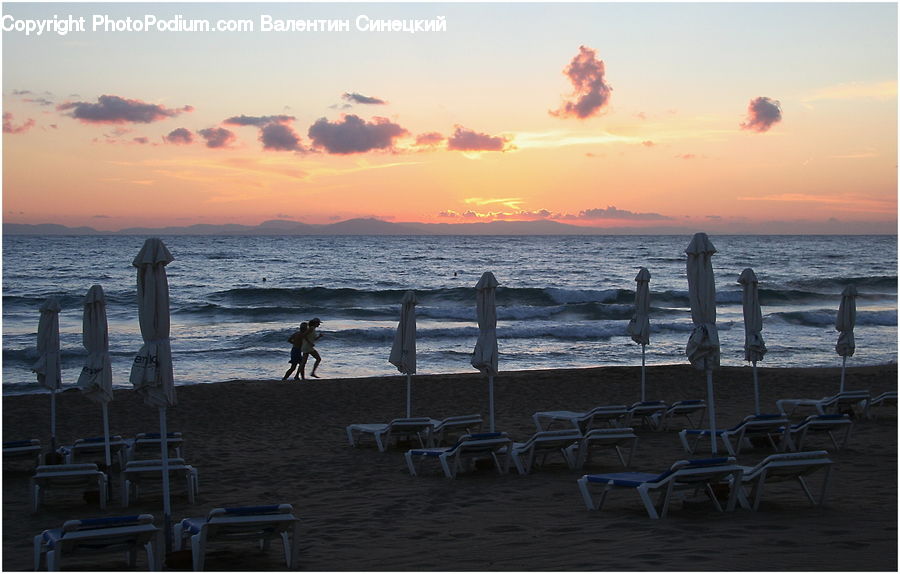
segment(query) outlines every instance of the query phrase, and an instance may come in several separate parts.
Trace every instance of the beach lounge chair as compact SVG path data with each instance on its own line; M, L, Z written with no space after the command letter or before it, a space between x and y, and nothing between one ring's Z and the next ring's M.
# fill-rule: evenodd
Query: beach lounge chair
M132 499L136 501L139 496L139 489L142 484L149 482L157 484L162 484L162 461L158 459L149 460L129 461L120 475L122 498L122 507L128 507ZM168 459L168 465L169 474L185 481L188 499L190 504L194 504L199 490L198 472L196 468L186 464L184 460L179 458Z
M541 465L543 465L548 455L555 452L560 453L564 461L569 468L575 468L574 460L569 454L568 448L578 443L582 438L581 432L575 429L561 429L563 430L540 431L534 434L526 442L515 442L512 446L510 453L517 470L520 475L528 474L534 466L536 456L541 455Z
M832 466L832 462L829 458L826 451L804 452L776 454L768 456L754 467L744 467L742 477L739 498L741 505L754 511L758 509L766 487L773 483L796 480L799 484L810 501L813 505L820 505L824 503ZM825 475L818 501L813 497L804 477L824 469ZM746 490L750 486L750 498L752 502L748 501Z
M379 451L385 452L393 437L402 437L416 436L421 446L425 448L433 423L431 418L397 418L388 423L362 424L352 424L345 427L350 446L358 446L361 436L373 436Z
M569 454L577 469L581 469L589 460L593 451L599 448L609 448L614 449L622 465L627 468L630 464L638 439L632 428L591 429L575 444L568 448ZM629 451L627 459L623 455L622 449L623 445L629 445Z
M593 427L595 423L605 423L609 426L618 426L618 421L628 415L628 407L624 405L602 405L585 412L563 411L546 411L536 412L531 416L538 431L549 430L555 423L560 423L585 433Z
M451 479L455 477L458 472L466 469L474 464L476 460L488 458L492 459L498 472L502 474L508 472L513 442L506 433L500 432L464 435L453 445L449 447L438 447L419 449L412 449L406 452L405 457L409 471L412 476L417 476L417 470L415 462L430 459L435 459L439 461L446 477ZM502 463L500 458L501 454L503 458Z
M660 430L667 430L676 419L682 418L686 419L690 428L696 428L703 419L707 406L705 400L698 399L677 401L671 404L661 415L656 426Z
M40 465L41 445L40 439L29 439L27 440L9 441L3 443L3 460L4 464L8 461L26 459L30 459L34 461L36 465Z
M726 450L732 457L739 454L744 446L750 445L750 439L764 437L775 451L781 449L777 441L788 440L786 436L789 421L786 416L778 414L747 415L739 424L727 429L716 429L715 434L717 439L720 439ZM710 438L710 429L685 429L679 432L679 437L686 452L690 454L694 453L701 438Z
M205 564L205 557L208 544L215 541L228 542L239 540L258 540L260 550L267 550L272 539L281 539L287 569L297 569L299 565L299 519L292 514L293 510L290 504L278 505L241 507L235 508L213 508L206 517L185 518L173 526L174 550L181 550L186 540L190 541L194 571L203 571Z
M100 509L105 509L107 500L108 478L106 474L98 469L97 465L92 463L82 463L84 464L39 465L31 479L32 510L37 512L44 498L45 492L49 490L78 490L82 495L85 489L98 489Z
M667 470L658 474L638 472L628 472L604 474L590 474L582 476L577 482L586 506L590 510L602 510L608 492L613 489L627 489L637 491L651 519L665 518L675 493L691 490L696 493L702 489L709 496L717 510L721 512L722 508L716 496L715 485L731 480L740 484L743 468L737 465L733 457L677 461ZM725 510L733 511L737 498L739 489L731 488ZM591 485L603 485L599 500L595 503L590 490ZM659 491L658 503L654 505L651 499L651 491Z
M847 413L852 415L859 414L866 415L866 407L870 398L869 390L859 390L857 391L845 391L832 396L824 397L820 399L781 399L775 402L779 411L789 416L793 416L798 409L807 408L814 408L818 414L834 413L839 414Z
M634 403L628 407L628 411L623 424L628 427L633 427L636 423L646 427L655 429L659 428L659 423L660 419L668 409L669 405L662 401L643 401Z
M105 463L105 440L104 436L76 439L71 446L62 446L59 450L60 454L64 455L67 464L74 464L78 462L90 462ZM127 457L128 444L120 435L110 436L110 449L111 455L119 464L119 468L123 468Z
M127 456L127 460L138 460L150 458L158 458L161 454L161 441L159 432L152 432L148 433L139 433L132 439L128 441ZM172 458L183 458L182 445L183 447L183 438L181 432L167 432L167 439L166 444Z
M147 555L148 571L158 571L161 566L160 530L153 524L153 515L142 514L135 516L123 516L74 520L67 520L61 528L46 530L34 538L34 570L40 570L42 556L46 555L47 571L57 571L61 569L63 556L84 552L115 553L127 551L129 567L135 568L138 549L143 548Z
M431 442L430 446L434 447L451 444L457 441L462 435L475 433L479 432L483 424L483 420L480 414L472 414L452 416L442 419L432 419L433 425L431 433Z
M840 450L846 444L849 439L853 424L852 419L846 414L828 414L824 415L810 415L800 423L790 426L789 431L789 441L784 450L801 451L807 437L812 433L826 433L831 440L836 450ZM843 430L843 436L839 442L834 433Z
M868 401L866 405L866 413L869 418L874 418L874 409L888 407L896 410L898 405L898 395L897 391L887 391Z

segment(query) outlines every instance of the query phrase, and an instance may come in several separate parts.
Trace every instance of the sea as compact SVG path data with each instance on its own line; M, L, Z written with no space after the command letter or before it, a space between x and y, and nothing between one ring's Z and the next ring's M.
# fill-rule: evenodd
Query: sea
M691 235L651 236L182 236L161 236L175 260L167 266L170 293L171 337L176 385L192 385L239 379L280 379L289 365L289 339L302 321L320 317L321 379L400 374L388 360L404 294L411 289L416 295L418 374L476 373L469 361L478 335L475 286L484 271L491 271L501 284L496 291L500 371L641 364L641 349L625 332L634 310L635 277L642 266L650 270L651 340L646 349L646 365L686 364L685 346L692 329L684 253ZM850 284L857 288L856 353L847 360L850 367L897 361L897 236L713 236L718 320L722 365L745 366L740 274L748 266L758 275L767 352L760 367L840 366L835 321L843 289ZM114 387L128 389L131 364L141 344L133 260L146 237L119 235L73 236L4 235L2 245L2 388L4 396L42 392L31 369L37 358L36 337L41 305L50 296L59 298L63 387L75 387L86 356L82 341L83 299L91 285L100 284L106 295Z

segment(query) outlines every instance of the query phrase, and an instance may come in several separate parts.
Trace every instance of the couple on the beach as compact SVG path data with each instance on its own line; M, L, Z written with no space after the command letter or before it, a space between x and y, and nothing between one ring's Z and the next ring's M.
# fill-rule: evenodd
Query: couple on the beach
M315 348L315 343L322 335L316 333L316 329L321 323L320 318L314 318L307 322L301 323L299 330L292 334L288 340L292 345L290 360L290 367L284 375L283 380L287 380L293 371L297 369L295 380L306 379L305 374L305 367L310 355L314 357L315 361L310 376L312 377L319 378L315 371L321 362L321 358L318 352Z

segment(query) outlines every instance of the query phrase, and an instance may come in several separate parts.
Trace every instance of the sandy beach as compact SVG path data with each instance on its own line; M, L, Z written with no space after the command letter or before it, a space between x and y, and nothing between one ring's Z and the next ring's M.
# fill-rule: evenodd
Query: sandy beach
M897 411L886 408L877 419L856 421L848 447L831 454L835 463L826 506L812 508L796 484L772 486L758 512L741 509L721 514L707 504L675 505L665 520L650 520L634 493L614 491L602 512L587 511L575 483L583 473L623 470L613 454L600 453L585 472L553 463L526 476L483 469L448 480L432 465L419 477L410 477L398 447L381 454L370 443L354 449L348 445L344 429L349 423L384 422L405 414L405 379L400 376L364 379L317 380L300 383L273 381L234 381L177 388L179 405L169 410L169 429L184 433L184 458L200 471L200 498L190 506L180 484L173 487L173 519L204 515L211 507L290 503L302 521L301 571L587 571L897 571ZM601 368L500 373L495 380L496 428L522 441L535 431L530 414L542 410L585 410L600 404L629 404L639 399L640 368ZM51 493L38 513L30 513L28 463L3 465L3 571L31 570L33 536L72 518L147 512L162 520L161 496L150 490L129 509L120 508L118 480L114 477L114 497L105 514L76 494ZM437 418L479 412L487 419L487 389L485 377L477 374L414 376L413 415ZM838 391L840 369L759 369L762 411L774 412L776 399L790 397L820 398ZM39 438L49 444L49 397L45 395L3 397L3 439ZM752 374L751 368L721 368L714 375L718 427L731 426L753 411ZM705 375L687 365L647 367L647 398L668 401L706 397ZM72 390L58 396L58 441L68 445L76 438L102 434L100 408ZM676 460L687 458L674 431L637 430L640 439L632 464L634 470L661 472ZM111 432L127 437L158 430L158 411L142 404L132 391L117 391L109 409ZM216 548L207 557L207 570L284 570L279 544L261 554L250 543ZM847 389L868 389L874 395L897 388L897 365L847 369ZM67 569L118 570L126 565L117 554L69 561ZM754 448L739 455L740 464L753 465L771 452L766 448ZM805 450L832 449L827 437L813 437Z

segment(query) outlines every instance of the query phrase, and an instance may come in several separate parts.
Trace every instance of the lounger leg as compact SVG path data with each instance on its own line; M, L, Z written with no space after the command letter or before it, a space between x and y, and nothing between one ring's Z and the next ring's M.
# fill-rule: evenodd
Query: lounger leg
M199 533L191 537L192 549L192 558L194 571L203 571L205 563L206 531L206 527L202 527L200 533Z
M376 432L374 435L378 450L381 452L385 452L386 448L384 442L384 440L381 433Z
M766 471L763 471L757 481L753 489L752 495L753 503L752 510L757 511L761 503L763 495L764 487L766 480Z
M43 547L43 532L42 534L36 535L33 540L34 550L34 571L40 570L41 559Z
M684 450L689 454L693 454L693 450L689 444L687 438L687 428L679 432L679 437L682 443Z
M40 490L40 486L36 484L32 484L32 512L37 512L39 508L40 504L41 493Z
M411 476L417 476L416 469L414 463L412 459L412 453L408 451L405 454L406 463L409 470Z
M817 503L806 483L805 479L801 476L797 476L797 479L808 499L809 499L813 506L816 506Z
M512 456L514 464L515 464L517 471L519 475L523 475L527 473L527 471L521 460L521 455L517 453L513 453L509 456Z
M57 551L51 549L46 553L47 569L49 571L59 571L59 561L57 557Z
M660 517L651 499L646 485L641 485L636 489L651 519L658 519ZM667 510L668 502L668 495L663 493L663 499L662 512L664 517ZM671 482L670 487L671 489Z
M594 504L593 499L589 491L587 477L583 477L578 479L577 483L582 496L584 502L588 510L597 510Z
M101 510L105 510L107 505L107 496L109 492L108 485L108 478L104 475L100 475L98 478L99 495L99 499L100 505Z
M455 475L454 469L451 469L451 467L447 460L447 457L442 455L439 458L443 471L446 477L450 479L453 479ZM458 462L459 461L454 461L454 467Z
M295 522L290 534L290 560L289 569L294 570L299 569L299 550L300 528L300 522Z
M819 501L819 505L823 507L828 487L830 483L830 477L832 469L829 465L825 470L825 476L823 480L823 484L821 494Z
M631 440L631 444L628 457L625 466L626 468L630 467L632 460L633 455L636 449L638 442L638 438L636 437Z
M353 447L357 446L356 441L354 437L352 429L348 427L346 430L348 440L349 444Z
M177 522L173 527L173 551L178 551L182 550L183 544L183 528L181 522Z

